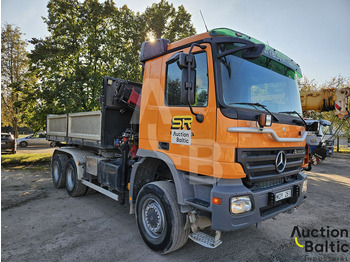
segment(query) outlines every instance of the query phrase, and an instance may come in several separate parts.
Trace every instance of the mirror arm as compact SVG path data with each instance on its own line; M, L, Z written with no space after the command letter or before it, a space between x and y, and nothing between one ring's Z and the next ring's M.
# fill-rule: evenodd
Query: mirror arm
M193 43L190 48L189 53L190 55L192 52L192 50L194 46L196 46L202 49L202 50L206 49L206 46L198 44L199 43Z
M190 102L190 92L188 92L188 103L191 113L196 117L196 121L200 123L202 123L204 120L204 115L202 114L198 114L194 112L192 106Z
M188 103L191 113L196 117L196 121L200 123L202 123L204 120L204 115L202 114L198 114L194 112L190 101L190 92L186 92L188 93ZM199 44L195 43L193 43L190 48L189 53L190 55L192 52L192 50L194 46L196 46L202 49L202 50L206 49L206 46L203 46ZM190 74L191 74L192 61L188 63L188 80L192 79L191 78ZM185 88L192 89L193 87L191 86L190 88L189 86ZM189 80L188 83L190 82ZM195 84L194 82L193 84Z

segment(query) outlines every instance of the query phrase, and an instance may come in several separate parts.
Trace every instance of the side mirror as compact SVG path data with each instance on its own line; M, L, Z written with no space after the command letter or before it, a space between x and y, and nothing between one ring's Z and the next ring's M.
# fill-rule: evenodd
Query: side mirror
M176 53L170 58L166 61L167 65L172 63L177 62L178 67L181 69L182 73L181 82L182 82L181 87L181 104L185 104L186 106L190 101L190 105L195 103L196 86L196 62L195 58L193 54L183 53Z
M190 103L191 105L195 103L196 85L196 70L194 69L189 68L185 68L182 70L182 74L181 97L181 102L182 104L186 104Z

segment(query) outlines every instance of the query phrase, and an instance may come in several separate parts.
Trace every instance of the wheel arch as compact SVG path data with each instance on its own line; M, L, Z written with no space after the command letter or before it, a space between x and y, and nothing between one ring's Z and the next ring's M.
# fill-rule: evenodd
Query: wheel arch
M184 200L183 191L183 180L181 172L177 170L174 164L168 155L161 152L149 151L151 150L138 149L137 156L141 157L141 160L135 163L132 169L130 180L129 200L130 206L130 212L131 214L135 212L134 208L134 204L136 200L138 193L142 187L144 185L150 182L157 181L152 177L156 171L157 167L155 164L156 162L159 164L161 163L166 165L170 172L171 178L175 186L178 204L183 205L185 204Z
M51 162L52 164L53 158L57 155L65 155L69 158L67 160L71 158L73 159L76 165L77 171L77 175L79 180L81 180L84 174L84 165L82 164L86 163L86 156L91 155L95 155L91 152L85 151L75 148L57 148L59 149L55 149Z

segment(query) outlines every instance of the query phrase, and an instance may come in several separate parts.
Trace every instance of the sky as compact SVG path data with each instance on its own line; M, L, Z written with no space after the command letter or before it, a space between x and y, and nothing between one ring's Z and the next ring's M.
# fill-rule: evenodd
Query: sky
M192 16L192 21L198 33L205 32L206 30L200 14L201 9L209 30L221 27L230 28L251 36L270 45L293 59L301 66L303 74L321 84L340 74L345 77L350 77L350 0L223 0L219 1L211 0L167 0L175 6L183 5ZM24 34L24 38L28 40L33 37L40 38L48 35L42 16L47 16L47 0L1 0L1 21L2 27L5 22L19 26ZM113 0L119 8L126 3L131 10L142 12L156 0Z

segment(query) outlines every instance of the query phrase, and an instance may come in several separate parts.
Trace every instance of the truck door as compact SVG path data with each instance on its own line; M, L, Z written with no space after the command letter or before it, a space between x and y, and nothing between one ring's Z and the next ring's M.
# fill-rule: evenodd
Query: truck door
M206 175L212 175L213 171L213 148L215 141L216 111L215 88L211 47L209 44L205 44L207 48L204 50L197 48L192 49L196 60L196 89L195 102L192 106L195 113L204 115L204 121L200 123L196 121L196 117L192 114L188 105L181 104L180 100L181 82L181 70L176 62L167 65L166 61L177 52L171 53L163 58L163 66L162 70L165 76L162 81L162 85L159 104L158 127L158 137L159 143L158 150L168 155L174 163L177 169L190 172ZM179 51L189 53L189 48Z

